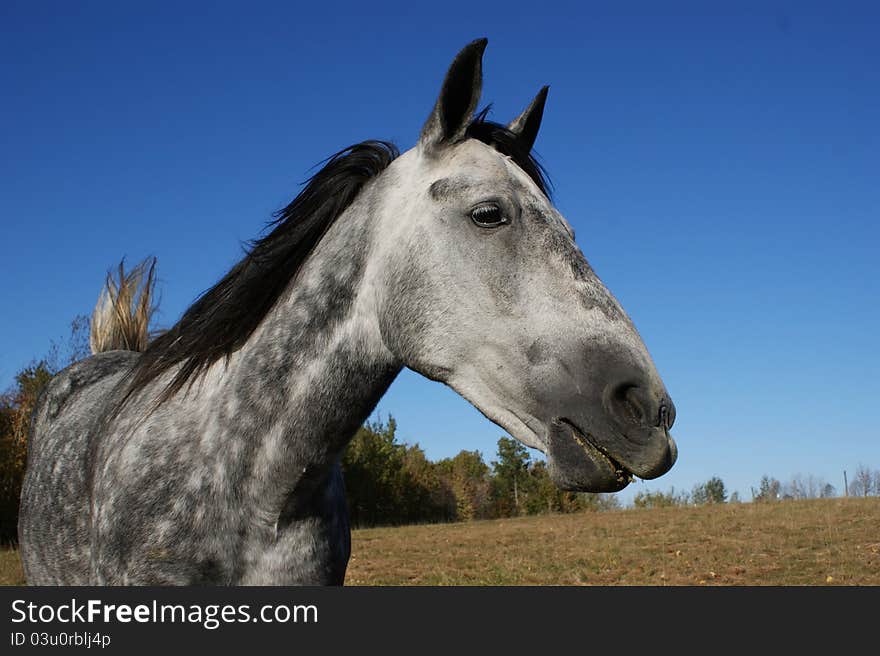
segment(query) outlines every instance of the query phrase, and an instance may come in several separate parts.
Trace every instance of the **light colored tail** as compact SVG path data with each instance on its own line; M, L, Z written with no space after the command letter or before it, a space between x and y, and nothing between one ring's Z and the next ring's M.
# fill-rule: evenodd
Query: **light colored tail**
M152 257L145 260L126 273L123 261L119 264L115 279L113 270L109 272L92 316L89 339L92 354L113 350L145 351L149 340L149 324L156 307L153 303L155 280L156 257Z

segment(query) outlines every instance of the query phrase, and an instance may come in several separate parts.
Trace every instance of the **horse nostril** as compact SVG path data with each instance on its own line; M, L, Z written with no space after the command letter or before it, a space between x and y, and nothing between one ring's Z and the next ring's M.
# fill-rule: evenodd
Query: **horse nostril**
M674 404L665 394L659 396L651 392L650 388L631 382L608 386L606 393L606 408L620 423L646 428L660 427L668 431L672 426L675 420L676 412Z
M671 429L675 421L676 415L676 411L674 403L668 397L661 402L660 409L659 426L665 428L667 431Z
M612 388L609 398L608 409L620 422L642 426L646 424L646 420L649 415L645 404L646 399L640 387L631 383L625 383Z

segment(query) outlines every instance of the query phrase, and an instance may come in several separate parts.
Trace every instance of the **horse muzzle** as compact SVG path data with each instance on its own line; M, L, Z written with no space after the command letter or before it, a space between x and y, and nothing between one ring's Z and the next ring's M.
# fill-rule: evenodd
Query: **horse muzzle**
M551 477L560 488L571 490L597 492L611 492L621 490L635 478L655 479L670 470L677 458L677 447L669 432L675 419L675 407L664 391L658 394L647 387L628 381L606 386L600 399L577 412L553 418L549 432L547 454Z

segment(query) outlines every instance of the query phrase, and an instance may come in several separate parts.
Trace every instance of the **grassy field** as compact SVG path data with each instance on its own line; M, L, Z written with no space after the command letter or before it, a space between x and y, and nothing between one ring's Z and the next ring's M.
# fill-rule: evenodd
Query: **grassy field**
M5 548L0 551L0 585L20 585L24 584L24 578L19 559L16 550Z
M741 504L530 517L467 523L358 530L353 533L352 557L345 582L349 585L880 585L880 498L798 501L770 504ZM0 551L0 583L7 585L24 583L16 551Z
M742 504L532 517L459 524L361 530L353 533L353 554L345 582L350 585L760 585L880 585L880 498L797 501L769 504Z

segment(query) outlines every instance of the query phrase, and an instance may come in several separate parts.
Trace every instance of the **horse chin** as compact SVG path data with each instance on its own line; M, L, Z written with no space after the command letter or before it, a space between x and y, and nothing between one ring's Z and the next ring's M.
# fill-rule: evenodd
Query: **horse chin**
M548 436L549 440L547 453L550 477L560 489L581 492L616 492L623 489L634 480L633 474L610 453L572 423L565 419L554 420Z

